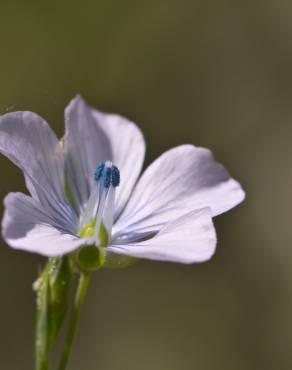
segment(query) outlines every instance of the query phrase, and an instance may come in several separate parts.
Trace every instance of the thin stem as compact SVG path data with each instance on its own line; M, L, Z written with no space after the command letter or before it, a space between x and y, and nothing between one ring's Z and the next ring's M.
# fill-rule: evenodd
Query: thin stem
M90 280L90 274L86 273L81 273L73 307L71 317L69 323L66 341L64 350L63 352L58 370L65 370L68 364L69 358L72 348L74 337L76 331L77 323L80 311L81 306L84 300L88 287Z
M48 370L48 360L47 358L44 358L40 360L42 361L37 365L39 366L38 369L41 370Z

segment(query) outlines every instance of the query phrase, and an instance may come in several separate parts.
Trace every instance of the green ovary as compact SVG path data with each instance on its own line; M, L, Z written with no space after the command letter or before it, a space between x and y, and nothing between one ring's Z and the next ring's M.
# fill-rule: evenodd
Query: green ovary
M84 272L91 272L97 270L104 265L105 261L105 248L108 244L109 239L107 231L104 225L102 223L98 233L99 242L100 244L98 246L94 245L86 245L82 247L78 250L76 255L79 266ZM96 220L94 218L91 222L82 227L78 235L82 238L90 237L94 237L95 228L96 224Z
M94 237L94 234L96 224L96 220L94 218L91 222L82 227L82 228L79 233L80 238ZM101 247L105 248L108 244L109 239L107 230L103 224L101 224L98 234L99 240L100 242L99 247Z

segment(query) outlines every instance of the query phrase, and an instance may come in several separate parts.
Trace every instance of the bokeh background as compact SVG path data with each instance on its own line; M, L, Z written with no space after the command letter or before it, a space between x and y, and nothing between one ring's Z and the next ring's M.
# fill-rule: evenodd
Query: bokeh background
M292 366L292 163L292 3L287 0L220 1L212 0L151 0L15 1L1 0L0 25L0 114L15 110L31 110L40 113L62 136L64 107L76 93L81 93L90 104L104 111L118 112L137 122L144 131L148 145L146 164L168 148L186 142L210 148L217 157L243 185L247 193L247 202L215 220L219 241L216 256L209 263L188 266L144 261L126 270L104 270L95 274L83 311L69 370L91 369L106 370L290 370ZM43 259L37 256L11 250L1 240L0 263L0 368L4 370L33 370L34 315L35 303L31 286ZM9 191L25 191L21 172L1 156L0 199Z

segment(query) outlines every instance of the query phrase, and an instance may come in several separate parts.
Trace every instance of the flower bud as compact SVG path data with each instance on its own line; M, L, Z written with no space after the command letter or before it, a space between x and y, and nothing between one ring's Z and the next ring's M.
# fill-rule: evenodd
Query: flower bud
M71 283L72 279L72 270L70 261L68 256L50 258L34 286L37 293L37 323L36 327L37 349L37 356L36 361L39 367L45 357L55 341L58 335L65 317L68 308Z
M68 256L63 256L61 257L56 257L51 259L51 264L49 274L50 295L49 304L51 332L51 342L53 343L57 337L61 327L67 311L69 303L70 291L72 279L72 270L70 261Z

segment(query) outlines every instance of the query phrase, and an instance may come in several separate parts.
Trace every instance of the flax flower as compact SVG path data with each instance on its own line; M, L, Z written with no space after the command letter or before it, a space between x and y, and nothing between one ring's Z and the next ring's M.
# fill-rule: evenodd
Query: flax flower
M135 124L120 116L99 112L89 107L80 96L76 96L65 109L65 136L60 142L47 123L37 114L30 112L14 112L0 116L0 151L22 170L30 196L20 193L9 193L4 200L5 211L2 223L3 237L11 247L50 256L62 255L89 245L104 249L106 262L115 254L118 259L124 256L187 263L207 261L213 254L216 246L216 237L212 218L234 207L244 199L244 193L241 187L213 157L209 150L191 145L182 145L167 151L152 163L139 178L146 150L142 133Z

